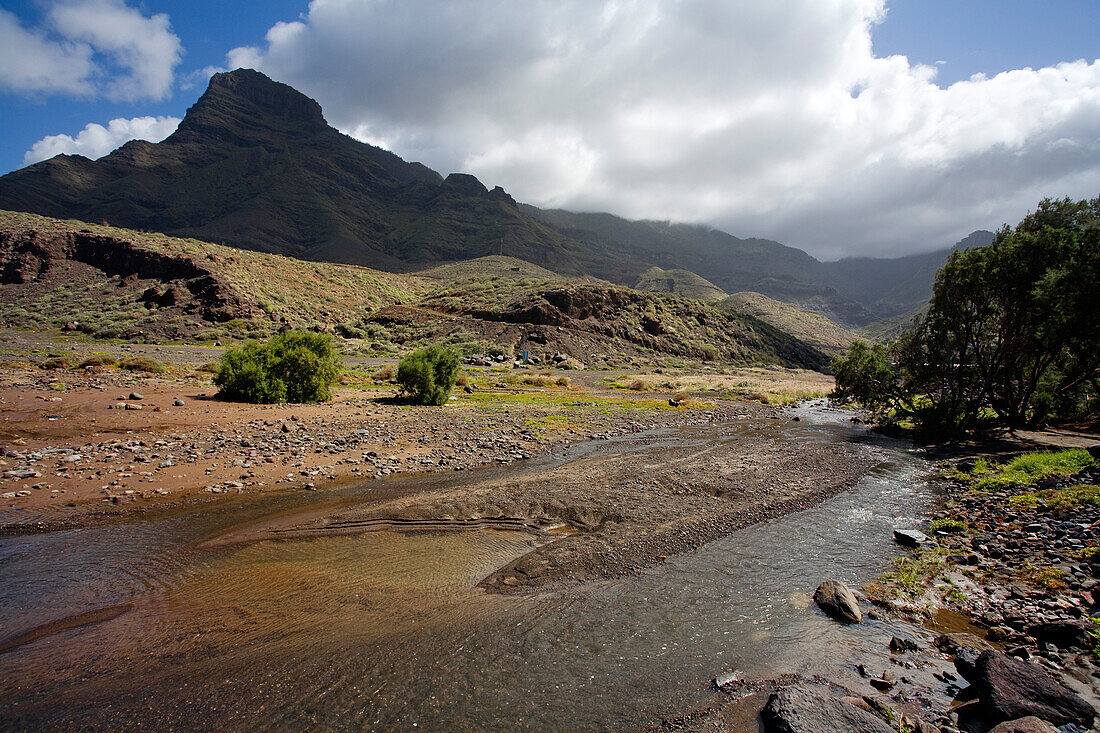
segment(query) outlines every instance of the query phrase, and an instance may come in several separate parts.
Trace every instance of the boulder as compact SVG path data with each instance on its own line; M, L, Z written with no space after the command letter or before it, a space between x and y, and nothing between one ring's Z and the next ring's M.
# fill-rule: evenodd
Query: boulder
M1088 727L1096 714L1091 706L1037 665L1015 659L996 651L985 651L978 658L975 667L976 675L973 681L978 698L993 722L1011 721L1031 716L1036 716L1056 726L1072 723Z
M930 539L923 533L914 529L895 529L893 535L896 542L905 546L916 547L927 542Z
M1057 733L1057 729L1053 726L1034 716L1030 716L1020 719L1003 722L991 729L990 733Z
M1091 456L1095 459L1100 459L1100 444L1094 444L1087 447L1087 450Z
M883 720L867 710L845 701L823 686L803 683L786 688L771 695L761 713L761 717L766 733L895 733L894 729Z
M1085 626L1079 622L1066 620L1036 624L1029 627L1026 632L1040 643L1049 643L1062 649L1073 648L1091 648L1092 640Z
M859 623L862 619L862 614L855 596L851 589L842 583L834 580L827 580L819 585L812 598L822 610L834 618L844 623Z

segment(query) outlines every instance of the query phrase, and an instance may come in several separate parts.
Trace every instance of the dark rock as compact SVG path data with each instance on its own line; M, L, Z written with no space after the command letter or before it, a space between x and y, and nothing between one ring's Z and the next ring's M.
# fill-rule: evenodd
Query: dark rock
M1086 628L1081 623L1065 620L1036 624L1029 627L1026 632L1040 643L1048 643L1062 649L1073 648L1091 648L1091 639Z
M954 665L956 669L962 677L973 684L977 678L977 662L982 652L970 647L961 647L955 653Z
M827 580L820 585L815 592L813 599L827 614L844 623L859 623L862 619L862 614L854 594L846 585L834 580Z
M911 547L916 547L928 541L929 538L923 533L914 529L895 529L893 533L895 541L903 545Z
M884 692L888 691L894 687L895 682L884 675L883 677L869 679L869 682L871 686L880 691Z
M761 713L764 730L770 733L893 733L893 728L883 720L866 710L844 701L821 685L799 684L772 694Z
M1095 459L1100 459L1100 444L1094 444L1087 447L1087 450L1091 456Z
M1058 729L1035 716L1029 716L1020 719L1002 722L993 728L989 733L1056 733Z
M1069 723L1090 725L1095 715L1092 707L1038 666L1011 658L997 651L986 651L981 654L976 663L976 677L973 682L979 698L990 717L996 722L1036 716L1057 726Z
M890 650L894 652L918 651L919 645L913 640L895 636L891 638L889 646Z

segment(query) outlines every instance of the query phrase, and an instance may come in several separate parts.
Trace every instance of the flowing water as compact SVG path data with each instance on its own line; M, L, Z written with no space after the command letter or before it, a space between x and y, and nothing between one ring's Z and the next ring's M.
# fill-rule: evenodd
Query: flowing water
M853 489L808 510L746 529L634 577L530 596L507 597L483 593L474 587L480 579L535 547L536 535L492 529L465 532L405 534L390 531L211 547L204 541L280 514L317 514L376 499L588 459L599 452L656 452L681 437L700 440L699 429L583 444L561 454L477 472L378 481L336 492L227 500L216 508L187 507L82 530L4 538L0 544L0 628L9 648L0 652L0 723L9 728L75 727L181 729L591 730L637 726L713 701L710 679L731 670L746 678L766 678L789 672L855 676L854 664L885 645L897 627L878 620L847 628L825 618L809 599L820 580L835 577L860 586L885 569L895 553L891 529L914 524L933 502L935 491L922 479L928 464L906 444L872 437L844 413L814 405L794 411L802 419L782 427L782 438L797 443L867 441L883 461ZM741 429L734 423L707 426L713 440Z

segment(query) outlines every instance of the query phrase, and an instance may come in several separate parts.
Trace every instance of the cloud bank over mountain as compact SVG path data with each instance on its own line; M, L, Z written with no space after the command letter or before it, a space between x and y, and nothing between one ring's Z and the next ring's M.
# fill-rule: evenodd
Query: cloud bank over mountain
M612 212L626 216L709 222L737 234L775 237L824 257L852 254L887 255L949 244L974 229L1016 220L1045 195L1096 196L1100 188L1100 62L1084 60L975 78L940 88L933 67L910 64L904 56L875 57L871 33L887 12L882 0L777 0L770 2L583 0L526 3L492 0L442 4L429 0L315 0L300 20L275 24L262 45L231 50L227 65L255 67L319 99L330 122L357 137L444 171L467 171L536 205Z
M97 123L90 123L74 137L66 134L50 135L37 142L24 155L24 164L29 165L62 154L77 154L92 159L96 159L111 152L129 140L140 139L152 142L159 142L175 131L181 119L168 116L153 117L148 116L130 119L120 118L111 120L106 127Z

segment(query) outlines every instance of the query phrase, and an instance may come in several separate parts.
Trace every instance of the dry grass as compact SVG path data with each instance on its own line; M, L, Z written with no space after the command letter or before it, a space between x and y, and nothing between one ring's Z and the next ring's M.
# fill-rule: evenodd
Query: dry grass
M616 381L613 386L634 391L693 392L715 392L730 398L755 400L767 404L784 404L800 400L826 396L834 389L835 383L833 377L809 370L749 367L736 369L722 374L642 374L625 376Z

